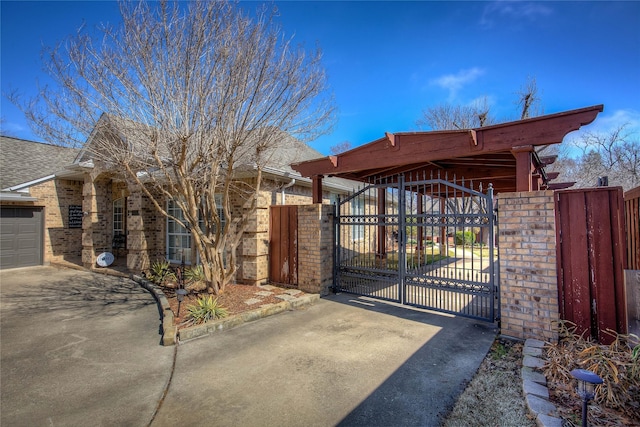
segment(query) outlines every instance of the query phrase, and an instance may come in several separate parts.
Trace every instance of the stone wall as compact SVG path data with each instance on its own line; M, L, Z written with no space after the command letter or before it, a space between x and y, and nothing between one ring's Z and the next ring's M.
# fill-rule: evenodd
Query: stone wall
M521 339L535 338L541 340L554 341L558 339L555 322L559 321L558 295L557 282L555 217L553 191L503 193L498 195L498 243L500 263L501 334Z

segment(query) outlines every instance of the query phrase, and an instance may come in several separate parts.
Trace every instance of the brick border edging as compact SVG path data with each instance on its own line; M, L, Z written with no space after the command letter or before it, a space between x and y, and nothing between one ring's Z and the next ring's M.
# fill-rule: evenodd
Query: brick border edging
M177 327L175 323L174 315L167 299L162 290L150 281L138 275L131 274L130 278L135 281L150 292L155 298L160 310L162 326L162 343L165 347L177 344Z
M521 372L523 393L525 397L526 405L531 414L535 416L536 423L538 427L563 427L563 420L557 416L557 407L549 401L549 394L546 377L540 371L544 364L542 357L545 342L534 339L527 339L524 345L522 367Z
M167 299L161 289L151 282L140 276L135 275L131 275L130 278L152 293L157 302L161 312L162 330L162 342L164 346L168 346L175 345L179 342L183 342L214 333L218 331L230 329L242 324L289 310L293 310L312 305L319 300L320 294L305 294L300 297L286 300L276 304L268 304L262 307L236 315L206 323L185 328L178 331L174 316Z

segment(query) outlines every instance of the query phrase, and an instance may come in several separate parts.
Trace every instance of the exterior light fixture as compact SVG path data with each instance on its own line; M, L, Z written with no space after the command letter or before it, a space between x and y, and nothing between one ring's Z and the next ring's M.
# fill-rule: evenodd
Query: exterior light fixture
M582 426L587 427L587 412L588 402L594 398L596 385L603 383L603 379L592 371L581 369L575 369L570 372L573 377L578 380L577 390L576 390L582 401Z
M180 310L181 302L185 299L183 298L187 295L187 291L185 289L181 288L180 288L176 290L176 294L178 302L178 311L177 315L179 318L180 314Z

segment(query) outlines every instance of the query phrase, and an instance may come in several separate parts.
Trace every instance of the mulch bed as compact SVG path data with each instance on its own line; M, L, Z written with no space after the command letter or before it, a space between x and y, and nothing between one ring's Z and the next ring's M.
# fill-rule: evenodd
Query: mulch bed
M222 307L226 308L230 316L255 309L265 304L278 303L284 301L275 297L285 292L288 289L276 288L268 290L274 294L265 297L257 296L255 292L266 291L266 289L256 286L235 284L226 285L225 291L221 294L217 296L213 295L218 301ZM161 288L168 300L175 317L175 322L179 329L188 326L184 324L188 306L195 304L200 297L205 297L211 295L206 292L198 293L191 293L185 296L180 308L180 316L178 316L178 302L173 288ZM244 302L252 298L259 299L260 301L250 305Z

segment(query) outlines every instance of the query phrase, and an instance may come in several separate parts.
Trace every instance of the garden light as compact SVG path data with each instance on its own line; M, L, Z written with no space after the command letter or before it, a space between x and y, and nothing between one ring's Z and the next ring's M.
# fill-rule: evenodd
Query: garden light
M178 310L177 314L178 318L180 314L180 309L181 303L184 299L185 295L187 295L187 291L184 289L181 288L176 290L176 294L178 302Z
M587 427L587 410L588 402L594 398L596 385L603 383L603 379L593 372L588 370L580 369L575 369L570 372L572 376L578 380L577 392L582 400L582 426Z

